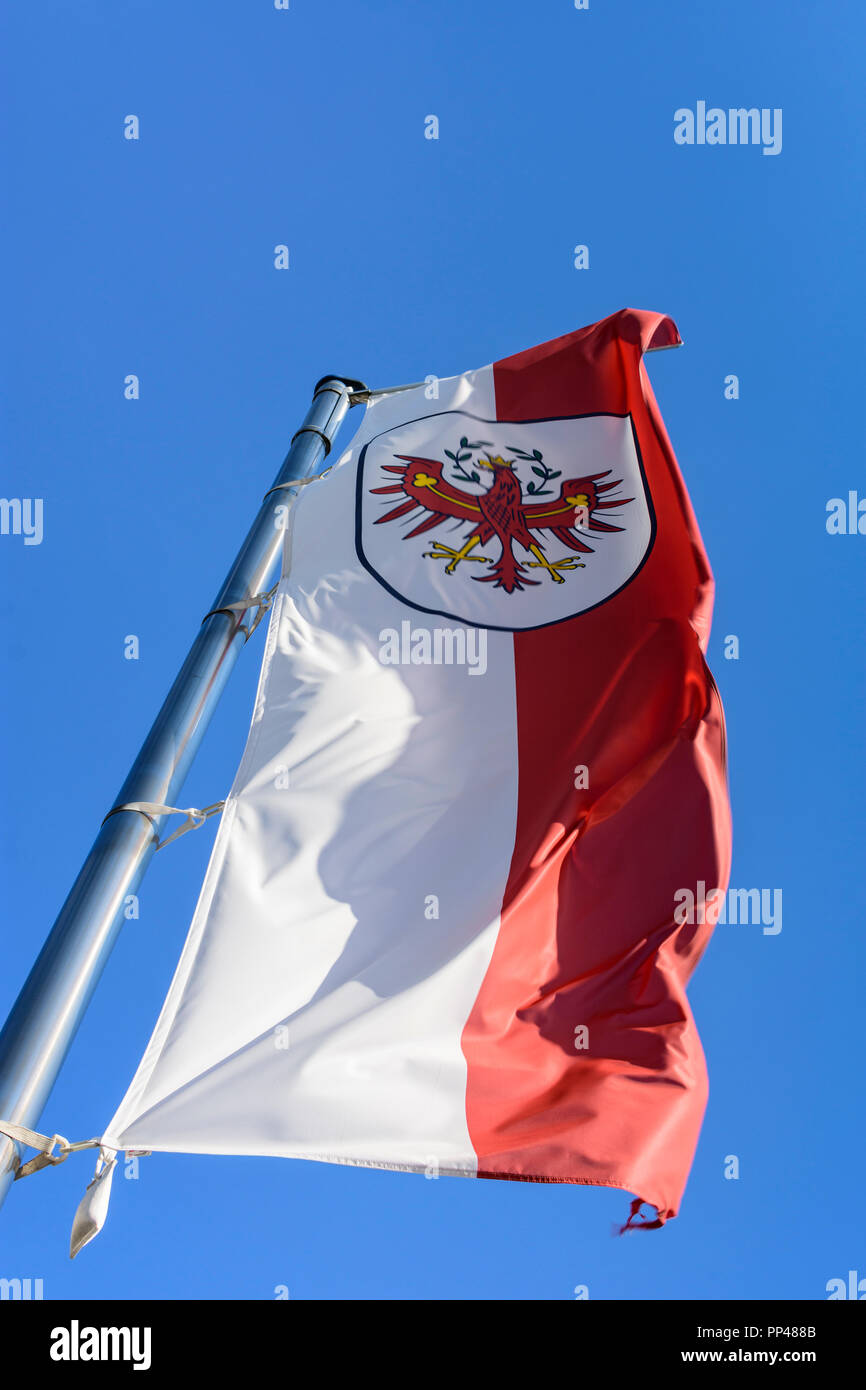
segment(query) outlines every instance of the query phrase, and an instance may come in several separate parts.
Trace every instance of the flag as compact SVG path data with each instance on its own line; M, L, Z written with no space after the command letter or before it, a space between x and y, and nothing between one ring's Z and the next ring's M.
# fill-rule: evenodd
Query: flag
M691 921L677 905L699 883L726 890L730 851L723 709L706 661L713 582L689 499L645 371L643 353L680 343L670 318L626 309L598 323L473 372L372 399L357 436L326 479L304 489L292 510L248 743L227 803L191 929L155 1030L131 1086L103 1137L105 1149L275 1155L439 1174L614 1186L657 1209L642 1224L659 1225L678 1212L708 1094L705 1063L685 988L713 928L700 911Z

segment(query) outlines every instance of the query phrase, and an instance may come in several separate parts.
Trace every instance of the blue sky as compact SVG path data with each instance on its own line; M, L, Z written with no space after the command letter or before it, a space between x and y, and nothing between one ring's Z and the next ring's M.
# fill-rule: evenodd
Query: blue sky
M253 0L127 0L7 7L4 26L2 495L45 499L42 545L0 535L3 923L0 1010L5 1016L322 374L339 370L378 387L477 367L631 305L671 313L686 345L648 359L652 380L699 518L718 586L710 659L726 705L734 818L733 885L783 889L783 931L720 925L690 990L711 1073L711 1099L681 1215L661 1232L611 1239L628 1206L624 1194L554 1185L463 1182L266 1159L159 1156L141 1162L139 1180L117 1178L107 1229L72 1265L66 1253L71 1217L93 1168L89 1154L15 1185L0 1218L0 1275L44 1278L45 1297L270 1298L284 1284L293 1298L569 1299L580 1284L595 1298L824 1298L827 1280L866 1267L860 1188L862 1039L864 536L828 536L826 502L866 488L862 440L863 10L850 0L814 3L592 0L586 12L566 0L407 4ZM127 924L42 1120L74 1139L96 1135L115 1110L147 1041L185 935L214 834L213 824L158 856L141 891L141 919ZM183 804L208 804L226 793L245 741L265 629L244 653L185 788ZM783 151L674 144L674 111L697 104L783 109ZM127 633L140 636L140 661L122 659ZM276 244L290 246L290 270L273 269ZM122 396L127 373L141 377L139 401ZM127 114L140 116L140 140L122 138ZM573 269L574 245L589 246L589 270ZM723 659L726 635L739 636L739 660ZM428 114L440 117L439 141L423 138ZM739 1156L740 1179L723 1178L728 1154ZM729 373L740 377L740 399L724 399Z

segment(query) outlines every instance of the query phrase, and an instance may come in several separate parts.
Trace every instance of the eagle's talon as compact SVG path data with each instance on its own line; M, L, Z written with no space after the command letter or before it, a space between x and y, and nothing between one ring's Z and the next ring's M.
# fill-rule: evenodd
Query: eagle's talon
M565 558L548 564L544 562L534 561L525 561L526 567L532 568L537 567L553 569L565 569L569 570L586 567L583 562L569 558Z
M469 551L478 543L478 538L476 537L468 541L460 550L456 550L438 541L433 542L434 549L429 552L423 552L422 558L446 559L450 560L445 567L445 573L453 574L461 561L466 560L479 563L492 563L487 557L470 555Z
M550 575L553 581L559 583L565 583L564 579L557 571L561 569L568 570L586 567L584 563L571 557L564 557L557 561L552 562L547 559L539 548L534 544L531 548L532 553L537 556L537 560L525 562L527 568L544 568Z

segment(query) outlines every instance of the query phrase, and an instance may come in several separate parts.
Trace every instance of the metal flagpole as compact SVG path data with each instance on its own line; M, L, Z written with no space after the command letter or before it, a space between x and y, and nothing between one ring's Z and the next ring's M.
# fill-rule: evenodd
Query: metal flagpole
M121 927L126 896L135 893L154 853L166 816L135 810L117 810L134 801L173 806L240 650L250 633L249 609L262 611L260 600L280 548L285 508L295 493L284 485L314 475L350 406L375 396L360 381L328 376L317 383L310 408L290 447L273 487L265 495L259 512L111 809L0 1034L0 1119L31 1128L35 1127ZM17 1145L0 1134L0 1204L21 1160Z

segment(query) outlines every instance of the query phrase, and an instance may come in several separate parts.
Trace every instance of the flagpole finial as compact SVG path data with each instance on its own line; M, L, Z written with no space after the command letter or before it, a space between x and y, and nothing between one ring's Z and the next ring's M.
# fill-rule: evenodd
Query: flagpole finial
M338 374L327 374L318 380L313 391L314 397L332 381L338 382L348 388L350 395L368 392L366 384L361 381Z

